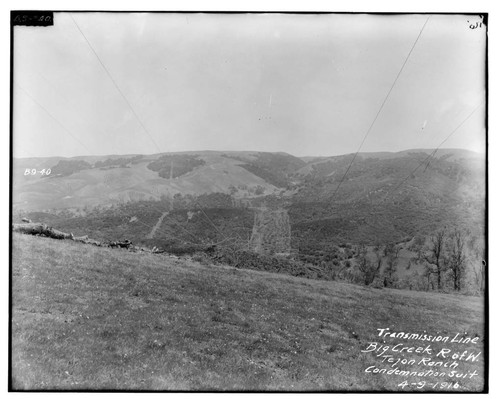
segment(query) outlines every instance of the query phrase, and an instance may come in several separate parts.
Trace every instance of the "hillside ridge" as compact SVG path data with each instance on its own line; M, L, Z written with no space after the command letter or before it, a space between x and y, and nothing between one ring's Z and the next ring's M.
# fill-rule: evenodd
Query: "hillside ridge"
M77 243L13 234L12 337L12 387L22 390L53 389L78 390L106 389L119 390L202 390L381 391L400 391L399 380L363 372L370 365L384 367L382 360L373 353L363 353L369 342L382 342L376 329L391 326L400 331L440 335L460 332L480 339L478 345L449 344L453 351L482 351L484 346L484 306L482 298L361 287L335 282L309 280L257 271L205 264L190 259L174 259L95 247L85 248ZM481 356L477 363L464 362L459 369L464 372L478 370L479 377L463 383L458 379L460 390L481 391L484 386L484 361ZM429 384L443 381L437 377L428 377ZM428 343L436 352L443 345ZM418 383L420 377L410 377L407 381ZM412 369L426 371L425 365Z

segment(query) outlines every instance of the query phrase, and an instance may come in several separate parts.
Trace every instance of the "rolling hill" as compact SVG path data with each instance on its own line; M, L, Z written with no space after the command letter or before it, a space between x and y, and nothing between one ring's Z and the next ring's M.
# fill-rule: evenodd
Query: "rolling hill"
M140 222L153 226L162 213L169 210L199 211L199 196L218 193L232 197L230 202L202 206L212 212L213 222L222 229L228 227L226 221L219 221L217 209L233 209L233 213L244 215L246 209L263 208L284 209L289 213L294 249L306 247L313 243L327 244L333 240L336 244L349 242L373 244L403 241L418 234L428 234L441 226L473 229L475 235L480 235L485 222L485 161L479 154L464 150L440 149L429 159L430 150L417 149L393 153L360 153L343 181L343 176L352 159L352 155L301 159L284 153L228 152L211 151L169 154L93 157L34 159L15 160L13 172L13 205L15 216L32 215L38 221L50 220L56 214L63 216L67 229L80 224L74 217L101 218L103 209L127 220L141 213L145 216ZM26 169L52 168L55 172L48 176L24 174ZM177 220L188 229L186 217ZM93 223L82 223L91 229ZM169 215L165 220L165 227L169 222ZM134 204L143 204L137 210Z
M93 247L69 241L13 234L12 338L11 388L17 390L96 390L311 391L417 391L479 392L484 389L484 299L467 296L363 287L332 281L320 281L212 264L192 259ZM455 371L468 376L476 370L477 376L465 378L448 374L451 369L441 365L418 364L398 365L398 369L430 373L427 377L377 374L366 371L369 366L392 369L381 355L367 349L372 342L394 346L398 343L429 346L432 356L421 353L408 353L395 356L420 362L427 357L438 360L437 354L443 346L454 352L481 353L475 360L461 360ZM435 336L453 336L459 334L476 339L477 343L449 343L380 338L378 328Z
M280 154L268 155L265 162L259 159L267 156L259 153L239 152L235 153L213 152L208 151L193 153L178 153L174 167L188 157L199 160L199 164L192 168L175 172L181 174L170 179L167 171L170 162L166 160L167 168L158 166L158 160L167 155L161 154L134 159L136 155L127 157L134 161L112 165L110 161L114 157L82 157L67 159L55 158L14 160L13 175L14 191L13 208L29 211L36 211L52 209L77 208L116 204L139 200L158 200L163 196L167 196L221 192L233 192L239 197L276 193L280 189L270 182L283 178L283 159L294 161L297 166L302 166L304 162L292 156ZM48 176L39 174L33 175L25 175L26 170L57 170L57 166L62 162L80 163L84 161L91 167L60 175L52 174ZM275 170L273 159L278 157L281 170ZM108 161L108 166L94 165Z

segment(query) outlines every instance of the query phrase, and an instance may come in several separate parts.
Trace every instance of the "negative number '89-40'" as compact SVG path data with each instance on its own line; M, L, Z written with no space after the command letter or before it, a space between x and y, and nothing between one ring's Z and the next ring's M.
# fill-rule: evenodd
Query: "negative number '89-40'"
M37 173L43 175L49 175L51 174L51 170L50 168L41 170L33 169L26 168L24 174L25 176L30 175L36 175Z

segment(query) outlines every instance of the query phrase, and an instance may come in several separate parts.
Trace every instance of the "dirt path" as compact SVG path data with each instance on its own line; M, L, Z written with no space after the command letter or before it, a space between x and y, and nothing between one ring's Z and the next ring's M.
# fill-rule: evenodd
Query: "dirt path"
M146 237L146 238L150 239L154 238L156 232L159 227L160 227L163 220L169 213L170 212L164 212L159 218L157 222L150 232Z

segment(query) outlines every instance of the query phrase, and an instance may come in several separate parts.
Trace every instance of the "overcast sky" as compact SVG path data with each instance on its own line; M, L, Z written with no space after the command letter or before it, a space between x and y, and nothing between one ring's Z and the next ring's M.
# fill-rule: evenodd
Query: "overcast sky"
M211 150L239 150L282 151L295 155L335 155L356 152L429 15L381 16L377 15L203 14L155 14L73 13L74 22L68 13L55 13L53 27L14 27L14 157L96 155ZM438 145L485 99L485 28L471 29L470 25L480 20L478 16L450 15L432 15L363 146L361 151L396 151L413 148L432 148ZM442 147L483 151L485 138L483 105Z

